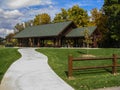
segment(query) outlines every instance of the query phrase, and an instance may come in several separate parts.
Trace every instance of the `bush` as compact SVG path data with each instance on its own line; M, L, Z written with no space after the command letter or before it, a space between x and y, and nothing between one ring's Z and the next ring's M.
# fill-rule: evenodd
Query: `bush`
M6 45L5 43L5 47L11 47L15 46L11 43L7 43Z

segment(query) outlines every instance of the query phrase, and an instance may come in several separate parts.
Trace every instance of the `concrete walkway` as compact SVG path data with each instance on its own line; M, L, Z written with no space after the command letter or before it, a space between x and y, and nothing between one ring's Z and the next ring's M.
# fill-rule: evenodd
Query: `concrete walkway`
M10 68L9 68L4 76L0 86L0 90L75 90L72 87L67 84L56 75L49 66L47 62L48 58L44 55L40 53L36 52L34 48L22 48L24 49L19 49L19 51L22 55L22 57L11 65Z

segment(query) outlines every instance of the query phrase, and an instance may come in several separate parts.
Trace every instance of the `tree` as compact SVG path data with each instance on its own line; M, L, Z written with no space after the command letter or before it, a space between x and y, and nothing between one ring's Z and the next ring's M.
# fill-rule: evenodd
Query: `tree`
M15 34L13 33L11 33L7 35L6 38L7 42L12 42L12 40Z
M104 0L103 10L106 16L107 14L108 18L107 24L106 24L109 31L107 35L109 38L107 41L109 40L109 44L110 42L112 46L116 47L120 47L120 34L119 36L120 30L120 0Z
M0 45L3 45L4 38L0 37Z
M17 45L17 40L13 38L15 34L13 33L11 33L7 35L6 38L6 45L10 46L14 46Z
M59 22L68 21L68 11L66 9L62 8L60 13L56 14L56 15L53 21L54 23Z
M98 23L98 21L102 14L101 15L101 11L100 13L97 8L95 8L91 10L91 20L94 24L95 25L99 24Z
M50 17L47 13L42 13L44 14L39 14L35 16L33 24L36 25L47 24L51 22L51 18Z
M78 27L80 27L83 26L81 27L87 26L89 19L87 12L88 11L86 11L78 6L79 5L76 5L72 7L73 8L68 9L68 17L69 15L68 19L73 21Z
M87 49L86 53L88 54L88 48L91 46L89 45L93 43L92 40L92 36L91 38L90 33L87 27L86 29L85 27L84 32L84 40L83 41L87 47Z
M46 24L50 23L51 22L51 18L50 17L47 13L43 13L43 14L36 15L34 19L35 20L31 20L21 23L17 23L14 28L14 32L17 33L23 30L28 27L37 25Z
M24 23L19 24L21 23L17 23L14 28L14 32L17 33L23 30L24 30L25 26Z
M25 22L25 28L33 26L33 20L28 20L30 21Z
M103 42L106 37L106 34L108 31L106 24L107 22L107 17L108 16L104 15L104 13L96 8L95 8L91 10L91 21L93 25L93 26L97 26L97 33L98 31L101 36L99 38L98 42L101 43Z
M92 39L89 33L90 33L88 29L86 28L85 27L84 34L84 41L83 41L86 45L88 49L89 45L93 43L92 40Z
M33 20L29 20L29 21L21 23L17 23L14 27L14 32L17 33L23 30L28 27L33 26Z
M60 13L56 14L55 18L54 18L53 22L59 22L68 21L72 21L79 27L84 26L82 27L87 26L88 22L89 22L89 18L87 12L88 11L86 11L78 6L79 5L75 5L71 8L70 8L67 10L63 8L62 8Z

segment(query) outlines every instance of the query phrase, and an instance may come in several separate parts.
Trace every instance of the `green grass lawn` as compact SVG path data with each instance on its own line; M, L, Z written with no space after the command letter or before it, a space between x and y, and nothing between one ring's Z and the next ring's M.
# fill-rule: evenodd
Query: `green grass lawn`
M110 87L115 86L120 86L120 66L118 69L118 74L116 75L112 75L111 72L111 68L97 69L82 70L76 71L73 72L74 79L73 80L69 80L67 77L68 65L68 55L71 54L75 57L80 57L81 55L86 53L86 49L53 49L49 49L45 48L47 49L40 49L36 50L48 56L49 60L48 62L49 64L56 73L63 79L68 83L74 88L77 90L90 90L98 88ZM95 55L97 57L111 57L113 53L118 54L120 57L120 49L89 49L89 54ZM80 61L76 63L73 63L75 67L76 66L94 66L105 65L109 65L111 64L111 60L104 60L102 61ZM120 60L118 60L119 65L120 64Z
M19 54L17 50L19 49L13 48L0 48L0 82L1 80L2 79L4 74L11 64L16 60L21 57L20 52Z

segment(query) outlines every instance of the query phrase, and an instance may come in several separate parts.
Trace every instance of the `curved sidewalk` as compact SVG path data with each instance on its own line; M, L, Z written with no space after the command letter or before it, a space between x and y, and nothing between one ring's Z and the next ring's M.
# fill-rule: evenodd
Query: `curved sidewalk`
M72 87L67 84L60 78L59 78L49 66L47 60L49 59L46 56L40 53L36 52L34 48L22 48L24 49L19 49L19 51L22 55L22 57L11 65L9 69L7 71L3 78L0 86L0 90L75 90Z

